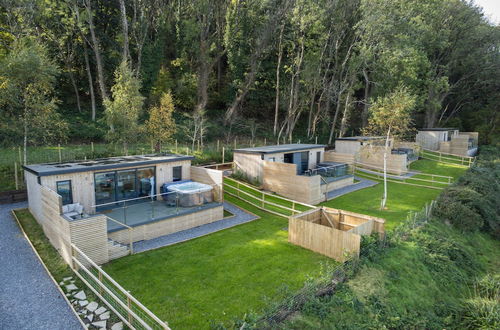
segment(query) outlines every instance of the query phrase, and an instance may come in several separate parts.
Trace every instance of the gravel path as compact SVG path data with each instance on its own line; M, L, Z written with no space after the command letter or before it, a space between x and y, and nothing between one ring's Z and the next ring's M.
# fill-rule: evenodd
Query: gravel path
M339 197L348 193L376 185L378 182L370 180L355 176L355 179L361 181L354 184L338 189L328 192L327 199L328 200L330 200Z
M37 257L24 237L16 221L11 215L10 209L27 207L27 202L12 204L0 205L0 329L82 329L82 326L48 275Z
M245 211L228 202L224 202L224 208L235 216L186 230L163 236L153 239L134 243L134 252L136 253L170 245L202 236L221 230L258 219L259 217Z

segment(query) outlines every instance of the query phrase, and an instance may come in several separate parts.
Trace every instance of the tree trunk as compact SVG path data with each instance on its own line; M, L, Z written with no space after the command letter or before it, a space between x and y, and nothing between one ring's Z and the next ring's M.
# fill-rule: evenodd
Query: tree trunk
M278 52L278 60L276 70L276 79L275 100L275 109L274 120L273 133L275 137L277 133L278 122L279 110L279 99L280 91L279 93L280 85L280 70L283 50L282 41L284 29L284 25L282 25L282 27L280 31L279 39Z
M89 89L91 100L92 121L96 121L96 110L95 97L93 84L93 80L88 56L86 42L84 38L83 42L84 46L84 57L86 68L87 75L88 79Z
M100 50L99 41L96 35L95 31L95 27L93 21L92 11L91 7L90 0L86 0L86 6L88 17L89 29L92 41L92 48L94 52L96 60L97 72L98 81L101 95L103 101L107 101L109 98L105 87L104 70Z
M363 69L363 74L365 82L364 95L364 101L362 115L362 127L366 127L368 125L369 109L369 100L371 92L371 88L368 74L366 70L367 69Z
M337 122L338 114L340 110L340 105L341 95L339 92L339 95L337 99L336 109L335 112L330 131L329 140L328 139L328 144L331 145L333 141L336 123Z
M384 151L383 165L384 185L384 192L383 197L381 203L381 210L385 209L386 205L387 197L387 160L389 145L389 141L390 137L391 127L389 127L386 138L385 146Z
M350 101L351 93L348 93L346 97L342 119L341 118L341 123L339 133L339 137L343 137L346 131L347 127L347 120L349 115L350 107Z
M27 112L25 109L24 127L23 146L23 154L24 160L23 158L24 165L27 165L27 142L28 130L27 117L26 119L27 114L25 113Z
M125 2L124 0L119 0L121 16L122 26L123 40L122 61L126 61L128 62L130 57L129 48L128 26L128 25Z
M78 90L75 79L74 78L73 71L72 73L71 68L68 68L69 77L75 93L77 105L78 112L81 113L81 107L80 98Z

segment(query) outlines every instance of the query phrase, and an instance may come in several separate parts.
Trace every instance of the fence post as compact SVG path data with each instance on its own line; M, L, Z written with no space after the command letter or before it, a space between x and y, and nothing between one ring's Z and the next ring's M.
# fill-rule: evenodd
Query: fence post
M237 138L236 136L234 142L234 146L233 150L236 149L237 142Z
M219 151L219 140L217 140L217 145L216 150Z
M94 144L95 143L91 142L91 153L93 157L94 151Z
M128 311L127 309L129 324L132 324L132 315L130 314L131 306L131 301L129 296L127 296L127 301Z
M237 189L238 197L240 197L240 184L238 180L237 185Z
M263 191L262 194L262 208L265 208L265 196Z
M267 140L268 139L264 138L264 145L267 145Z
M225 147L222 147L222 163L226 162L225 161Z
M178 153L178 142L176 138L175 143L175 153Z
M295 213L295 201L293 201L292 204L292 215L296 214Z
M62 157L61 146L59 142L58 146L59 162L60 163L62 163Z
M99 287L99 292L101 296L102 294L102 284L103 286L102 279L102 273L100 269L98 269L98 278L100 283L98 284L100 284Z
M129 238L130 252L131 256L133 253L133 248L132 233L132 229L130 228L128 229L129 233Z
M17 162L14 162L15 182L15 189L17 190L19 189L18 180L18 173Z

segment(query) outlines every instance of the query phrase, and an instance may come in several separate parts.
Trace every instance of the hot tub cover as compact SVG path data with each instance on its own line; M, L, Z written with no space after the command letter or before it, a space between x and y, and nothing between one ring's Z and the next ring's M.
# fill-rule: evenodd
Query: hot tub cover
M168 186L167 190L171 191L186 194L205 192L212 190L212 186L205 184L197 182L185 182L187 183L176 184Z

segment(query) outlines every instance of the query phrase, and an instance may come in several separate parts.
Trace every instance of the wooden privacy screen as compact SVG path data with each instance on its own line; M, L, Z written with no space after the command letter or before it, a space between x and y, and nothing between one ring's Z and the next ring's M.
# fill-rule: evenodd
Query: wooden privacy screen
M361 235L369 235L377 231L380 235L384 235L384 219L377 218L346 211L321 207L293 216L289 217L289 234L288 239L290 243L309 249L313 251L327 256L341 262L345 261L353 256L359 256L360 250Z

